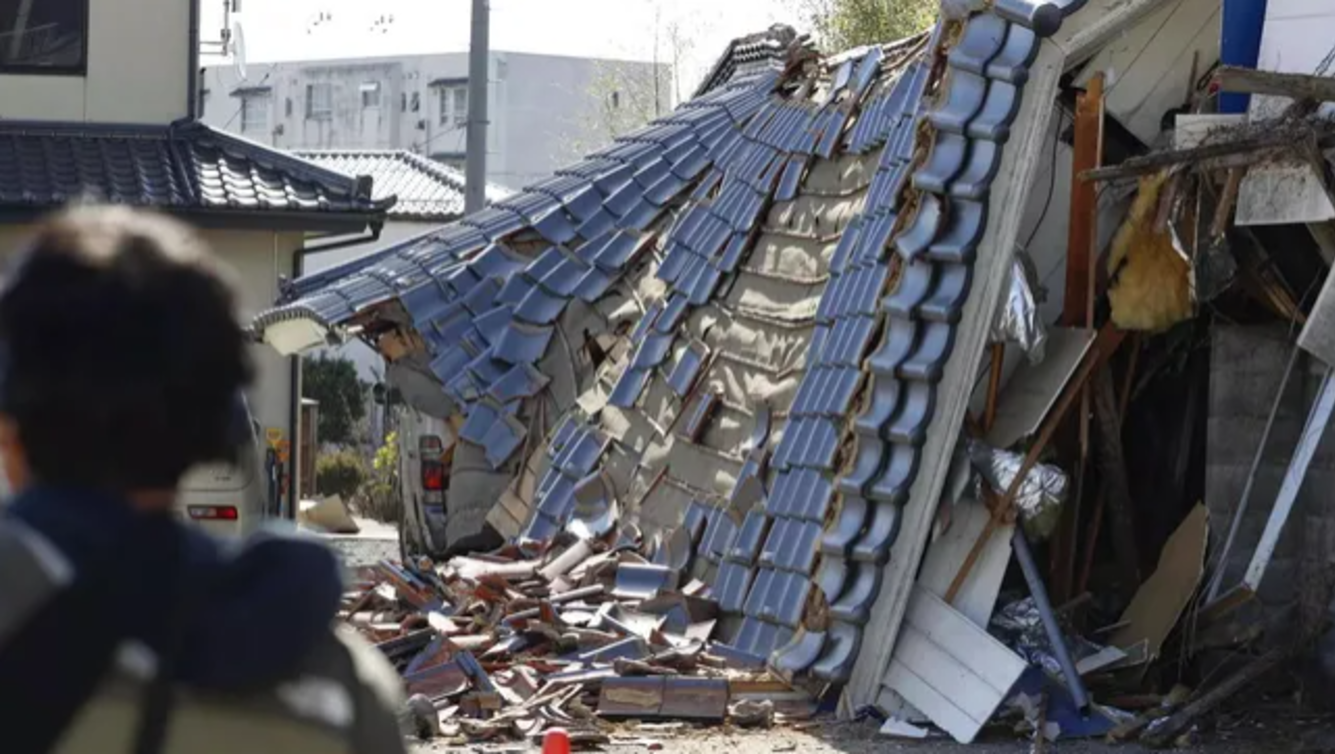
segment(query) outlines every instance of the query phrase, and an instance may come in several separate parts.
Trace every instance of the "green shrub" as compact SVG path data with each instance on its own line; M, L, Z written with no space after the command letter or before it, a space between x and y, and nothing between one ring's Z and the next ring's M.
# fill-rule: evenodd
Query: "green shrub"
M358 455L351 451L340 451L321 455L317 461L316 476L316 492L324 496L339 496L349 502L366 481L367 471L364 463Z
M388 523L400 523L402 518L402 505L399 492L399 463L397 433L390 433L381 448L377 450L370 475L361 491L361 496L358 502L359 512L372 519Z

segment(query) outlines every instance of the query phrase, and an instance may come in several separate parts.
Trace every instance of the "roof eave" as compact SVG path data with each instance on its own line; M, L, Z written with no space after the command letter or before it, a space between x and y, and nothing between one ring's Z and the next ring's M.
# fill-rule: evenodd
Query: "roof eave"
M384 210L349 212L315 211L298 211L283 209L242 209L161 206L148 205L147 207L188 221L200 228L212 229L267 230L273 231L354 233L385 221L386 217ZM36 222L47 215L60 209L63 204L0 206L0 225L26 224Z

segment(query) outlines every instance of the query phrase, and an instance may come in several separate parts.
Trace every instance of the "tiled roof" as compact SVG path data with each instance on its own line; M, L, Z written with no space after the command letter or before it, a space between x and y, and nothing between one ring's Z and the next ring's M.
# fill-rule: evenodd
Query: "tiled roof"
M719 652L734 662L837 683L850 678L915 479L937 403L937 390L972 288L974 261L986 232L997 173L1040 41L1080 0L1055 5L1016 0L957 0L964 9L927 36L834 59L828 67L770 64L726 75L678 111L585 161L354 275L323 284L256 320L260 331L294 318L335 330L354 320L368 332L409 327L423 342L423 364L464 416L461 441L482 449L494 470L517 475L531 511L521 537L543 541L561 530L589 495L614 493L630 521L674 531L654 549L654 561L710 583L721 609ZM578 408L535 375L556 381L576 368L570 312L602 304L639 311L619 358L581 388ZM518 449L532 445L528 432L539 433L540 478ZM552 402L565 416L549 435L543 416Z
M736 77L751 74L765 68L781 68L786 62L793 46L803 41L791 26L776 25L767 30L734 40L716 62L697 89L695 96L702 96L722 84Z
M295 154L306 161L349 176L370 176L373 182L375 200L397 199L388 216L397 219L448 222L463 216L465 204L465 175L454 168L405 150L349 150L317 151L297 150ZM510 193L501 187L489 185L486 192L487 200L494 203Z
M176 210L230 213L291 213L329 215L381 216L391 203L372 199L370 182L320 168L295 157L195 123L172 126L127 126L0 122L0 210L44 210L83 197L116 203Z

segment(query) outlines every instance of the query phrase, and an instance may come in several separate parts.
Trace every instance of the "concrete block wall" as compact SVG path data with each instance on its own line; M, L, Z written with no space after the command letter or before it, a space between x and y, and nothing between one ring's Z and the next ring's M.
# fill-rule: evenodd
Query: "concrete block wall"
M1206 496L1211 519L1211 559L1217 557L1243 492L1256 449L1283 378L1294 340L1287 328L1216 326L1213 331L1209 396ZM1277 607L1298 602L1315 579L1324 578L1335 558L1335 432L1327 432L1311 465L1288 523L1263 581L1259 597L1266 606ZM1225 569L1224 588L1241 581L1270 513L1320 383L1323 365L1306 355L1302 356L1283 398L1253 486L1251 500Z

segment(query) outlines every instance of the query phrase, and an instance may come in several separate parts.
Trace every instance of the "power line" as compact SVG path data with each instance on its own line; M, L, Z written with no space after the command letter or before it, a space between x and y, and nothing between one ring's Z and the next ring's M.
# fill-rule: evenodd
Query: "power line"
M246 105L244 96L243 95L241 104L228 120L222 127L222 130L226 131L244 111ZM256 87L262 86L272 75L273 71L268 71L260 81L255 84Z

